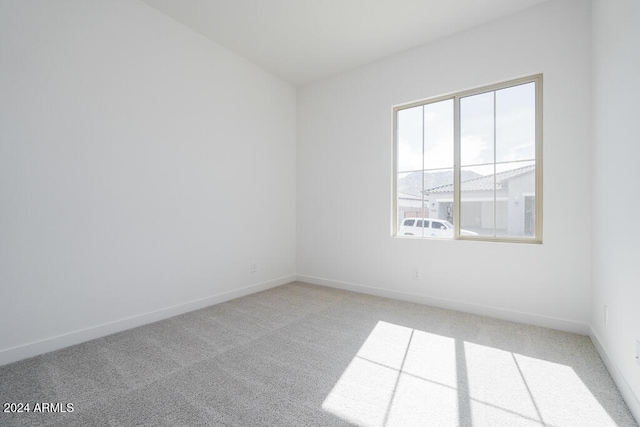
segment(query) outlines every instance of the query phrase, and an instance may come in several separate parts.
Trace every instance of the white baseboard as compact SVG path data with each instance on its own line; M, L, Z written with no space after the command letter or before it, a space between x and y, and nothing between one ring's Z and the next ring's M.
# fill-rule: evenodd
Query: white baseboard
M565 319L555 318L488 306L449 299L402 292L356 284L302 275L298 275L296 280L304 282L378 296L422 304L458 311L490 317L554 329L585 335L589 335L590 328L588 324Z
M52 337L6 349L0 351L0 366L84 342L143 325L172 317L181 314L268 289L294 281L296 276L291 275L231 291L225 292L189 302L134 316Z
M590 327L590 338L618 388L631 412L635 418L637 423L640 424L640 401L625 378L610 357L602 345L594 329Z

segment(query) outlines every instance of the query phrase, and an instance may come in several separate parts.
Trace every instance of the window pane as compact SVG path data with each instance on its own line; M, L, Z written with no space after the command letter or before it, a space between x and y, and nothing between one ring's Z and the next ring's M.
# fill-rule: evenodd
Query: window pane
M424 179L425 197L425 217L442 220L452 224L453 222L453 193L454 185L453 176L454 178L453 168L434 171L425 171ZM425 230L425 237L453 237L453 229L452 228L436 229L430 228Z
M415 226L414 222L404 224L403 221L407 218L420 218L424 217L423 212L422 187L423 171L402 173L397 174L397 197L396 201L398 226L398 235L403 235L408 233L406 226ZM422 232L420 230L420 237Z
M496 150L497 162L502 162L535 159L535 83L530 83L503 89L496 91Z
M400 172L422 170L423 166L422 162L423 156L423 106L420 106L397 111L397 171Z
M454 137L453 133L454 125L454 120L453 99L429 104L424 106L425 139L424 148L424 169L449 168L453 167L454 155Z
M497 197L504 202L498 203L496 214L498 226L497 235L502 236L529 238L535 237L535 162L519 162L498 165L498 171L496 175Z
M460 99L461 165L464 166L490 163L494 163L494 92L489 92Z
M472 235L491 236L495 236L494 223L495 202L494 195L495 183L494 168L493 164L488 166L471 167L461 168L460 214L460 235Z

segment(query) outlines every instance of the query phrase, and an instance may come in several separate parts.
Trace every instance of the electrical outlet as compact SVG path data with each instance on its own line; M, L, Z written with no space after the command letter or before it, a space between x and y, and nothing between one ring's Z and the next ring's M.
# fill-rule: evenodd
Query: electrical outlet
M254 262L252 262L250 268L251 273L256 273L257 271L257 264Z
M609 308L607 304L605 304L604 307L604 321L605 325L607 325L609 320Z
M420 271L416 269L416 270L413 271L413 279L415 280L419 280L420 276Z

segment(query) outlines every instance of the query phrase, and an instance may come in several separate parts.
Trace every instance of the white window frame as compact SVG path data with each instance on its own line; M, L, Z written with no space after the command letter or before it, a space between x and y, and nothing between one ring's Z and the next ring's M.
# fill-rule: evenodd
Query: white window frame
M393 107L393 190L392 235L396 237L405 237L398 234L398 194L397 190L398 168L398 111L452 99L454 103L454 174L453 219L454 232L453 239L497 242L530 243L541 244L543 227L543 162L542 137L543 129L542 125L543 117L543 79L542 74L538 74L451 94L436 97L401 105ZM534 82L535 84L535 204L535 235L531 237L481 236L460 236L460 194L461 180L460 176L461 164L460 102L461 98ZM423 240L432 240L432 237L422 236Z

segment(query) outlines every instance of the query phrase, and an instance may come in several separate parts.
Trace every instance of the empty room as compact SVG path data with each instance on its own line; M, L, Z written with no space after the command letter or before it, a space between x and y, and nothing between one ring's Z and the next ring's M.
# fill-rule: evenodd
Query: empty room
M640 84L640 4L637 0L327 0L0 0L0 426L638 426L640 414L640 231L634 214L640 210L637 169Z

